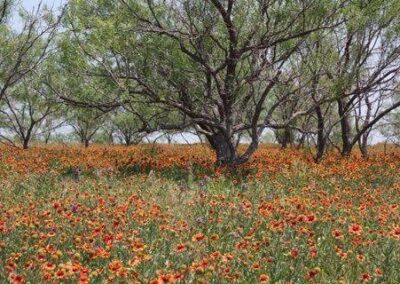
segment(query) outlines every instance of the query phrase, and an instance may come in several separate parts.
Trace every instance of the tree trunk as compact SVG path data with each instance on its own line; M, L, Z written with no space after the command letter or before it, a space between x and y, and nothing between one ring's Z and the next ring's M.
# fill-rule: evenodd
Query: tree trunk
M113 131L110 131L109 135L108 136L108 142L110 145L114 144Z
M361 136L359 140L359 147L363 158L367 158L368 156L368 138L370 131L365 131ZM372 104L370 101L368 96L366 96L365 98L366 108L367 106L367 111L364 123L363 122L363 127L367 127L370 122L372 109Z
M235 146L233 142L229 139L222 133L218 133L213 135L208 135L207 138L211 146L215 152L216 154L216 163L214 163L218 166L228 165L232 165L234 164L237 157L236 155Z
M50 139L51 137L51 133L47 135L45 135L45 143L46 145L49 144Z
M306 138L307 135L304 133L303 133L297 143L296 148L298 150L304 147L305 142Z
M359 143L358 141L360 151L363 158L367 158L368 156L368 140L369 132L367 132L363 134L359 140Z
M24 139L23 142L23 149L28 149L29 147L29 139Z
M127 147L130 146L132 143L132 138L131 136L127 134L123 134L123 139L126 147L127 145Z
M290 143L291 146L292 142L292 135L291 130L289 126L288 126L284 128L284 130L283 134L281 147L284 149L287 148Z
M88 148L89 146L89 140L88 139L84 139L84 144L85 148Z
M345 102L341 99L340 99L336 102L338 102L338 111L340 118L341 133L342 145L342 150L341 152L342 156L349 156L351 153L353 146L351 142L351 127L350 125L348 113L344 106Z
M324 134L325 125L324 121L324 117L320 106L316 106L317 122L318 126L317 135L317 143L316 148L317 146L317 151L316 155L314 159L317 164L321 160L324 154L326 146L326 138Z
M35 125L34 121L30 126L25 135L22 135L23 141L23 149L28 149L29 147L29 143L31 139L32 135L32 132Z

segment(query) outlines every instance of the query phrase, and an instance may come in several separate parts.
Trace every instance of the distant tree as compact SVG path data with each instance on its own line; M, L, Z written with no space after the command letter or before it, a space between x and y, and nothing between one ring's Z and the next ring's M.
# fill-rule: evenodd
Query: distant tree
M120 109L113 113L111 120L113 126L115 130L115 135L119 142L124 144L128 146L133 144L137 144L142 142L143 138L149 134L145 131L146 129L146 125L143 125L140 119L134 114L124 109Z
M61 110L55 113L48 115L41 124L37 134L38 137L46 144L53 140L53 136L55 135L57 130L65 125L65 119L62 114L66 112L67 112L64 107L62 111L60 106L57 107Z
M343 15L343 24L337 28L333 29L326 40L320 44L327 46L326 53L322 54L322 68L330 88L329 96L335 101L341 138L341 152L343 156L349 156L355 144L359 144L363 155L367 155L366 145L370 131L382 118L393 110L400 106L400 101L391 101L399 82L397 78L400 74L400 33L398 32L400 25L398 14L399 8L399 1L395 0L383 1L364 1L358 0L351 3L348 10ZM391 102L383 108L382 101Z
M0 129L3 133L0 136L3 140L13 143L13 136L19 141L24 149L27 149L31 140L41 135L41 128L46 120L50 116L56 114L60 107L56 102L54 94L43 82L43 76L47 76L43 67L40 71L36 69L36 73L25 78L9 89L0 102Z
M315 32L312 37L306 39L303 46L292 58L298 65L302 82L310 82L301 87L299 99L313 106L305 116L307 117L306 131L315 142L316 149L315 160L320 161L328 145L338 149L343 156L349 156L357 143L363 156L368 156L367 148L369 136L372 131L386 115L400 106L400 101L395 99L399 82L398 78L400 70L400 40L398 11L400 2L396 0L387 1L351 1L347 7L337 16L341 20L339 25L331 29Z
M74 109L70 108L67 120L67 122L73 129L75 135L84 146L88 147L94 136L101 128L104 122L105 116L103 112L97 110L89 109L74 108Z

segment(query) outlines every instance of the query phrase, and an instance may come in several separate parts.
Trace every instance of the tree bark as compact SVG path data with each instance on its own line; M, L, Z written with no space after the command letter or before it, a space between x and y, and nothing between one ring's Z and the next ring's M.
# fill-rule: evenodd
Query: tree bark
M367 158L368 156L368 139L370 131L366 131L366 132L362 134L359 140L359 147L363 158ZM372 105L372 104L370 101L368 96L365 97L366 108L367 106L367 111L363 127L366 127L369 123L371 119Z
M125 147L126 145L127 147L131 145L132 144L132 140L130 135L126 134L123 134L123 139L125 143Z
M326 138L324 134L325 125L323 116L322 111L320 106L316 106L317 122L318 126L317 135L317 151L316 155L314 159L317 164L321 160L324 154L326 145Z
M351 141L351 128L349 120L348 112L344 105L345 103L342 99L338 99L337 104L338 102L338 111L340 118L341 133L342 145L342 150L341 152L342 156L349 156L351 153L353 146L352 142Z
M298 150L304 147L304 146L306 139L306 135L307 134L303 133L297 143L296 148Z
M361 153L361 154L363 158L367 158L368 156L368 147L367 142L368 136L365 134L364 134L361 139L359 146Z
M208 135L207 138L211 146L214 150L216 154L216 163L214 163L218 166L229 165L234 165L237 157L234 143L228 139L227 138L223 133L220 132L213 135Z
M281 147L284 149L288 147L289 144L292 145L292 135L291 130L289 126L288 126L284 128L284 130L283 134Z
M29 147L29 139L24 139L23 142L23 149L28 149Z

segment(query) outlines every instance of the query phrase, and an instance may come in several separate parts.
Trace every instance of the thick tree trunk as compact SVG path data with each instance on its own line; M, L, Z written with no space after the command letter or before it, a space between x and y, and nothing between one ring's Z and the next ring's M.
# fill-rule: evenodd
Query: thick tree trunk
M29 147L29 139L24 139L23 142L23 149L28 149Z
M211 146L214 150L216 154L216 165L218 166L227 165L231 165L235 164L236 158L237 158L234 143L230 140L222 133L218 133L216 134L207 136L207 138Z
M89 146L89 140L88 139L84 139L84 144L85 148L88 148Z
M32 135L32 132L35 125L35 123L31 123L31 124L25 135L22 135L22 143L23 149L28 149L29 147L29 143L31 139Z
M351 141L351 128L349 120L349 116L347 111L344 106L345 102L341 99L340 99L336 102L338 102L338 111L340 118L341 133L342 145L342 150L341 152L342 156L349 156L351 153L353 147L353 143Z

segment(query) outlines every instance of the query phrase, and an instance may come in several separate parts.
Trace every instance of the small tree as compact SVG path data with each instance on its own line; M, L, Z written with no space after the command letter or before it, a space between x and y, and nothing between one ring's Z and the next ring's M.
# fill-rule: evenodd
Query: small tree
M95 134L99 131L102 126L104 122L104 113L100 111L91 109L74 108L69 110L69 114L68 117L67 122L73 129L75 135L84 146L88 147Z
M37 137L40 133L41 127L47 118L57 112L59 108L54 99L52 92L45 85L40 82L40 77L35 76L24 79L13 87L9 89L8 94L3 97L3 100L0 105L0 128L3 132L0 137L13 144L12 136L16 137L24 149L27 149L31 140Z
M120 109L113 114L111 119L113 127L116 131L115 134L120 143L122 143L127 146L140 143L147 134L146 130L146 126L142 124L141 120L134 114L123 109Z

